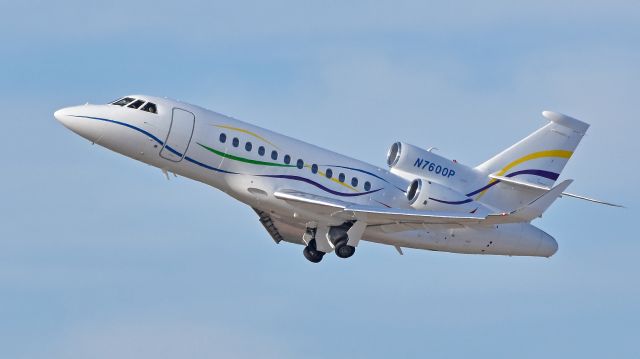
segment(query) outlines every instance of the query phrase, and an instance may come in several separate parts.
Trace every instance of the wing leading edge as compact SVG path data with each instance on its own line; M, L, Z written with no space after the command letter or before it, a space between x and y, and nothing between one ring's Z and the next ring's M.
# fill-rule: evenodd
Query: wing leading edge
M388 208L356 204L293 190L281 190L274 194L276 198L281 199L295 206L299 206L315 212L334 217L340 218L346 221L351 220L362 221L370 225L402 223L445 224L456 224L460 225L469 224L479 224L487 217L471 214L463 214L452 212L420 211L416 210L395 208Z

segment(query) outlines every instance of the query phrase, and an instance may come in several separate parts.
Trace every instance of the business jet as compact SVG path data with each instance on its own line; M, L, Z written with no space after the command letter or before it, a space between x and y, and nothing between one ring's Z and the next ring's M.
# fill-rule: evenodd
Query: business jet
M559 197L566 196L614 206L618 205L564 192L573 180L554 184L590 125L557 112L543 111L543 116L549 121L545 126L478 166L470 167L425 149L403 142L392 143L386 158L387 170L238 120L191 104L159 97L131 95L107 104L66 107L55 112L54 117L66 127L91 142L162 170L168 179L170 173L205 183L252 207L268 234L276 243L287 242L303 245L304 257L314 263L320 262L325 254L333 252L340 258L350 258L362 240L393 246L402 255L404 248L471 254L550 257L557 252L558 245L553 237L531 224Z

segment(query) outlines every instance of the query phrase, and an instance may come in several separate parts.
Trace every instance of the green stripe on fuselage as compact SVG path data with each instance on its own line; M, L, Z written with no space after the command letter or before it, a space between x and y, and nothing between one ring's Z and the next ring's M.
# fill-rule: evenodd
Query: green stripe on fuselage
M269 166L280 167L295 167L294 165L290 165L278 163L274 163L254 160L246 158L236 156L225 153L214 149L204 145L200 143L196 143L205 149L213 153L225 158L246 163L257 165Z

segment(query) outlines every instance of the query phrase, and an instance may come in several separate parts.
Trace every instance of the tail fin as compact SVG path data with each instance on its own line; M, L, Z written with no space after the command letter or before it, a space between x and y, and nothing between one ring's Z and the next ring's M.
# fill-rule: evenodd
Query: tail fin
M544 111L543 116L551 122L475 168L481 174L488 176L513 178L517 177L518 181L546 187L552 187L571 156L589 127L587 123L556 112ZM505 182L493 190L479 192L475 199L479 199L487 194L483 201L496 207L507 210L512 210L528 203L539 196L540 192L536 190L510 186ZM495 179L489 179L489 184L500 181Z

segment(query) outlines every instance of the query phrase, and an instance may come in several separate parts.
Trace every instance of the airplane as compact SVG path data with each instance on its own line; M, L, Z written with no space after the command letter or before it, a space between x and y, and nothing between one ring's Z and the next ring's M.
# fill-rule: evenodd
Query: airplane
M335 252L339 258L350 258L362 240L393 246L402 255L405 248L468 254L551 257L559 247L555 238L530 223L543 214L558 197L567 196L612 206L619 205L565 192L572 180L554 184L589 127L587 123L559 113L548 111L542 113L548 123L525 138L476 167L468 166L405 142L392 143L387 154L387 170L188 103L154 96L130 95L107 104L89 104L59 109L53 116L67 128L93 143L160 169L168 177L172 173L207 184L250 206L269 235L276 243L287 242L303 245L303 256L312 263L319 263L327 253Z

